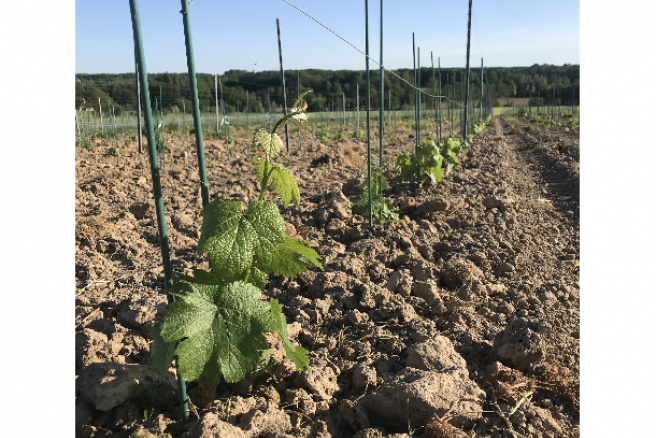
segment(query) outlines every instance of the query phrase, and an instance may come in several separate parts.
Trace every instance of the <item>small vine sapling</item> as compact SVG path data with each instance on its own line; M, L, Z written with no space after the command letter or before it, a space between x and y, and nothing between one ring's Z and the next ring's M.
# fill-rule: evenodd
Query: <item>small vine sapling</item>
M389 199L379 193L381 187L380 182L382 179L382 189L386 190L390 187L386 178L382 173L382 168L376 168L371 171L372 195L372 212L374 216L384 224L387 220L402 221L397 214L398 208L393 205ZM363 191L353 199L354 207L353 212L365 216L369 213L369 207L368 184L365 182L358 187ZM382 218L381 215L381 206L382 208Z
M442 180L444 176L442 169L442 164L444 157L440 154L440 150L430 137L426 137L420 146L415 148L415 154L412 161L406 153L400 153L397 157L394 166L395 171L400 172L400 176L397 179L398 182L409 182L418 177L420 186L424 185L425 182L430 181L433 185Z
M168 312L153 329L154 339L150 365L166 374L174 355L178 356L178 372L184 381L198 380L216 382L222 377L228 382L238 381L254 369L263 358L268 361L268 344L264 334L275 333L281 338L287 357L293 361L298 369L309 368L308 351L295 345L288 339L286 321L282 308L276 299L261 300L269 275L295 276L311 267L323 268L318 254L307 246L310 242L294 239L285 234L285 223L274 201L263 201L268 186L281 197L285 207L293 200L300 202L299 189L290 172L282 166L271 161L282 148L282 141L276 131L291 121L301 128L306 119L305 106L297 106L304 93L286 116L279 120L270 132L263 129L254 132L254 142L265 158L256 157L252 159L260 186L260 198L246 206L239 200L216 199L204 208L198 250L199 255L206 254L212 266L210 270L196 269L192 277L182 277L169 292L180 299L166 306ZM181 342L175 348L175 340Z

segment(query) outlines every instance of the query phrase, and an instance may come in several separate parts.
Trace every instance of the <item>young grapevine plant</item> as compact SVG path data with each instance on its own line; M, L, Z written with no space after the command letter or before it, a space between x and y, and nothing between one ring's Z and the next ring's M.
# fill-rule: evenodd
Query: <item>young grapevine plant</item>
M371 173L372 201L372 214L383 223L388 220L401 221L397 213L397 208L384 196L380 194L381 182L382 180L382 189L386 191L389 187L388 181L382 173L382 168L374 168ZM365 216L369 214L369 206L368 183L363 183L358 187L363 191L353 199L354 207L353 212Z
M442 169L442 163L444 159L438 147L430 137L426 137L420 146L415 148L415 154L411 161L408 155L404 153L400 153L397 157L394 167L395 171L400 172L400 176L398 178L398 182L408 182L418 178L420 186L429 181L434 184L442 180L444 176Z
M198 250L199 255L207 254L211 266L210 270L196 269L192 277L182 277L169 292L180 299L166 306L168 313L164 316L161 324L154 327L154 338L151 365L164 372L169 368L174 355L178 355L178 371L184 381L204 379L216 382L221 375L228 382L237 381L253 370L262 357L268 358L268 346L265 333L276 333L282 340L287 357L293 361L298 369L309 367L308 350L293 345L287 336L286 321L280 305L275 298L267 302L261 299L269 274L295 276L313 266L323 269L317 253L306 245L311 243L291 238L285 234L285 223L275 203L264 199L268 186L281 197L285 207L293 200L300 202L299 189L290 171L271 161L279 152L283 144L276 131L291 121L301 128L306 119L305 106L296 106L305 93L297 101L289 114L276 123L271 132L263 129L256 131L253 142L265 156L252 159L260 186L260 196L248 206L237 200L216 199L204 208ZM182 340L176 348L174 342Z

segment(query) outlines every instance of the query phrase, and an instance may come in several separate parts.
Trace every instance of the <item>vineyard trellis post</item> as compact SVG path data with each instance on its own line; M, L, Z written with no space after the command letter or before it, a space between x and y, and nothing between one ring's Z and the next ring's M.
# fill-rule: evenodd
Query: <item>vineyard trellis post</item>
M370 103L371 95L370 91L371 87L369 61L369 43L368 20L368 0L365 0L365 24L366 66L367 88L366 108L367 116L367 145L368 181L369 216L369 225L370 229L373 228L373 217L372 194L372 187L371 178L372 174L371 169L371 129L370 122L371 114Z
M438 125L439 129L438 134L438 138L441 139L442 137L442 118L441 113L442 105L441 101L442 97L441 80L441 72L440 57L438 57L438 84L439 90L438 92L440 97L439 98L439 108Z
M134 39L137 52L137 61L139 65L141 87L144 93L144 112L146 126L150 165L153 184L153 190L160 241L165 280L165 288L169 303L175 301L174 297L168 293L173 284L169 250L169 246L161 187L159 169L157 163L157 155L150 102L146 68L138 6L138 0L129 0ZM184 421L189 420L189 408L187 399L185 382L178 376L179 399ZM175 367L177 372L178 357L175 356Z
M201 120L200 114L197 84L194 55L188 4L188 0L181 0L184 32L189 82L192 99L192 109L193 113L197 152L202 201L203 208L209 203L209 197L205 161Z
M436 86L435 73L434 66L433 51L431 51L431 67L433 83L433 94L435 95L436 93ZM433 101L433 105L435 113L436 125L436 135L439 139L438 115L436 100L434 96Z
M286 94L284 73L283 64L282 49L281 44L280 23L279 19L276 19L277 29L278 42L279 54L280 70L281 78L282 94L283 102L283 115L286 117L287 113ZM289 140L288 125L289 124L285 123L286 147L287 152L289 152Z
M102 112L101 102L101 98L99 96L98 100L99 104L99 115L100 119L101 133L104 133L103 123Z
M143 153L142 135L141 118L141 98L139 78L139 71L137 59L136 45L135 47L134 55L135 59L135 82L136 86L137 106L137 115L138 149L139 153Z
M230 156L229 135L229 120L227 116L227 105L224 104L222 82L219 78L219 86L221 94L221 109L225 131L227 154L228 167L230 164Z
M456 116L456 112L454 107L452 106L455 104L456 96L456 75L454 71L453 73L453 77L451 78L453 83L453 87L451 87L451 105L449 105L451 110L450 118L451 120L451 137L453 137L453 120Z
M301 70L297 70L297 96L299 96L300 98L301 92L300 71ZM299 146L302 150L302 133L300 129L299 130ZM302 102L299 102L299 105L302 105Z
M391 86L390 89L388 91L388 115L389 113L388 119L388 123L391 127L392 120L391 103Z
M554 119L554 115L555 99L556 79L555 74L554 76L554 80L552 88L552 97L551 116L551 120L553 123Z
M218 135L219 129L219 110L218 89L218 83L217 85L218 79L216 74L214 75L215 83L215 104L216 124L216 131Z
M75 121L77 137L79 138L81 137L80 128L80 123L78 119L78 111L76 108L75 113Z
M462 138L465 139L467 138L468 130L468 122L467 117L468 109L469 88L470 66L470 43L471 27L472 5L473 0L469 0L469 9L468 20L467 39L466 62L466 75L465 79L464 102L464 120L463 124L464 132Z
M267 95L268 113L268 119L270 127L269 130L270 132L272 129L271 110L271 102L270 97L269 90L267 90Z
M417 47L417 88L416 92L418 104L419 125L418 126L419 134L418 138L420 139L421 129L420 125L421 121L421 77L420 54L420 47Z
M480 97L480 116L481 122L483 119L483 93L484 79L483 81L484 69L483 58L481 58L481 76ZM529 106L530 104L530 98L529 100Z
M359 89L359 84L356 84L356 131L358 134L359 135Z
M380 82L379 105L379 147L380 145L379 154L379 165L380 169L379 188L379 194L382 198L383 162L383 147L384 125L384 79L383 56L383 0L380 0L380 7L381 10L380 15ZM379 215L382 224L383 219L383 204L381 201Z
M416 54L417 50L415 47L415 36L413 31L413 64L414 84L414 88L415 120L415 150L414 152L416 156L419 145L419 126L418 103L418 91L417 66L415 54ZM419 167L417 167L417 183L419 184L420 177L419 172Z

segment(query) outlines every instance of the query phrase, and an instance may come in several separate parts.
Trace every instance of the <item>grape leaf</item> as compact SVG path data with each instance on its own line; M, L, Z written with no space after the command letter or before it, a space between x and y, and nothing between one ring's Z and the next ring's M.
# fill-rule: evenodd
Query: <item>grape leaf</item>
M381 185L380 186L381 176L382 178L382 190L386 190L389 189L389 184L387 179L382 173L382 168L376 168L372 169L371 176L372 193L379 193ZM366 189L368 194L368 184L369 183L365 182L358 187L365 192Z
M233 278L240 275L252 266L254 255L257 260L271 256L277 245L285 242L285 228L284 221L274 203L258 201L252 203L245 212L241 211L242 201L218 199L207 205L203 210L204 219L201 228L201 235L198 245L198 254L207 253L214 270L222 278Z
M273 298L270 301L271 310L275 319L276 329L279 335L282 340L286 355L289 359L293 361L298 370L302 370L307 367L310 370L310 362L307 356L308 351L300 346L296 346L289 340L287 330L287 325L285 316L282 312L282 308L277 299Z
M271 174L273 178L271 186L282 198L284 207L286 208L293 198L297 204L300 204L300 191L293 177L286 168L280 165L274 165Z
M151 356L149 360L148 365L163 375L168 375L168 371L172 364L176 347L174 342L165 342L161 336L160 332L161 328L161 324L155 324L152 328L151 332L153 337L153 342L151 348Z
M401 221L401 220L396 212L398 209L392 204L390 200L379 194L372 195L372 214L383 223L388 220ZM368 193L362 193L355 198L354 201L355 206L353 210L356 214L368 215L369 211ZM380 215L380 210L382 206L382 221Z
M260 182L260 187L271 182L271 188L277 192L283 201L285 209L293 198L298 205L300 202L300 192L296 182L290 172L284 167L280 165L273 165L269 162L258 157L254 157L251 161L255 166L257 176Z
M260 270L282 276L289 277L296 276L298 273L306 271L308 267L315 266L323 270L323 267L319 261L320 257L314 250L304 245L310 243L285 236L284 242L276 246L275 250L266 256L257 258L257 265Z
M261 129L256 132L254 136L253 143L259 148L264 151L269 162L274 156L278 154L281 149L283 145L282 141L277 134L271 134L263 129Z
M276 321L267 302L258 300L262 292L253 285L241 282L214 285L196 284L181 281L172 288L171 293L184 299L166 305L168 312L163 318L161 329L161 336L166 343L185 338L174 351L178 357L178 370L182 378L187 381L196 380L202 375L210 379L214 379L222 375L227 382L235 382L251 371L260 358L259 351L269 348L263 333L276 331Z

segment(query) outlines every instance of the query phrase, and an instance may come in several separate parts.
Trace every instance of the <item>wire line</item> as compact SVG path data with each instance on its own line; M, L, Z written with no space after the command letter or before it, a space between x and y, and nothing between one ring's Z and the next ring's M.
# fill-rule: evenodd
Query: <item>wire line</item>
M425 95L429 97L438 98L443 98L449 100L446 96L432 95L427 93L422 90L401 77L397 73L393 71L388 69L381 64L370 56L367 55L361 50L331 29L319 21L314 17L289 1L287 0L281 0L284 2L293 7L336 36L361 54L366 57L375 64L379 66L384 70L390 73L395 76L403 82L404 82L414 89Z

